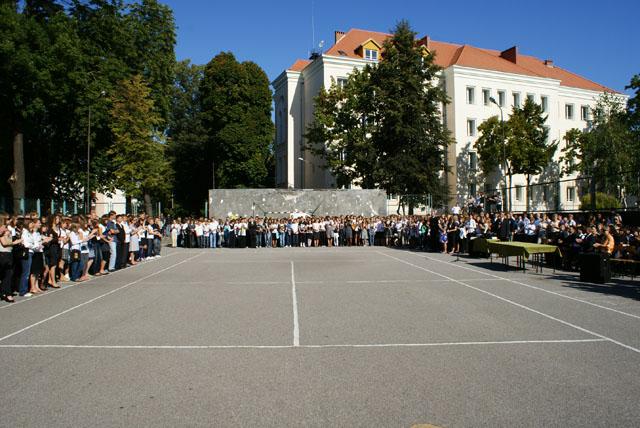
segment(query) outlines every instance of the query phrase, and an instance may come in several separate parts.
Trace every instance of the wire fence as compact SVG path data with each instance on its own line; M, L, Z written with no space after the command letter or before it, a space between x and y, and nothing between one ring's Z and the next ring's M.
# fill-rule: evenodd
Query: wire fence
M62 200L42 198L22 198L0 197L0 213L4 213L17 215L36 214L40 216L55 214L69 215L94 213L98 216L102 216L114 210L117 214L127 214L136 215L144 211L144 205L140 202L131 203L110 201L102 202L93 201L89 210L85 201L81 200ZM162 215L162 206L160 202L152 203L152 209L149 215L158 216Z
M551 180L540 180L528 185L522 180L512 180L517 183L508 187L485 184L483 189L479 192L477 182L472 182L469 186L469 192L464 195L458 195L457 199L468 211L482 211L497 212L501 211L524 212L569 212L619 210L640 210L640 170L631 172L621 172L615 175L599 175Z

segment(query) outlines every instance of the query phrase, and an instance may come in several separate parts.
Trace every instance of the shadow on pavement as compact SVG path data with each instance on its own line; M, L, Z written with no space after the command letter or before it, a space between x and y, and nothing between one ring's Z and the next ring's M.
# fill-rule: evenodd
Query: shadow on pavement
M589 292L626 298L640 301L640 283L636 280L617 278L613 278L610 282L603 284L584 282L579 281L579 274L576 272L569 272L557 271L553 274L546 274L547 269L551 270L551 268L545 267L545 279L561 281L563 287L571 288ZM493 263L484 258L461 254L459 257L455 256L451 256L450 262L455 263L458 258L462 263L463 259L469 266L493 272L512 272L516 271L514 266L506 266L498 260L494 259ZM427 255L440 254L435 252L425 251L419 249L415 249L396 247L387 247L390 249ZM526 280L527 275L523 275L519 280ZM537 279L543 279L538 276Z

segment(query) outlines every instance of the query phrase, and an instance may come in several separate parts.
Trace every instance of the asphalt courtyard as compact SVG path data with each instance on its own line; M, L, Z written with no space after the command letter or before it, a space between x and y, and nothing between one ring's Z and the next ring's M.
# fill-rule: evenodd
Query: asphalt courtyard
M204 250L166 249L162 258L110 275L0 307L1 426L363 426L408 427L425 424L443 427L485 426L524 427L640 426L640 285L602 285L580 284L572 274L506 272L484 260L459 260L446 255L377 248L321 248L317 249Z

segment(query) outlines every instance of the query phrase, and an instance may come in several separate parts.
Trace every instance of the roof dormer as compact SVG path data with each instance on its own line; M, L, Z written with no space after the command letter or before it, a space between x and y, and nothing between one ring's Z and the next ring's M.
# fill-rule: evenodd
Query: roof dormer
M377 62L380 58L380 54L382 47L374 40L370 38L356 48L355 52L359 56L366 60Z

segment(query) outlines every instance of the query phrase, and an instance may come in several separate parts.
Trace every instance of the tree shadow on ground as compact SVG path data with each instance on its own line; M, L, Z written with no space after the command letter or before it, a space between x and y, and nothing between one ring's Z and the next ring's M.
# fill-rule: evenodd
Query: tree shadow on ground
M640 284L636 279L635 281L616 278L605 284L592 283L588 282L581 282L574 277L573 279L568 281L564 280L562 286L579 290L596 293L604 295L616 296L640 301Z
M542 279L560 281L562 287L568 288L605 295L621 297L640 301L640 282L637 277L635 280L620 278L612 278L610 282L603 284L588 282L580 282L578 273L574 272L557 270L555 273L534 274L538 281ZM451 256L450 262L463 261L471 267L477 268L491 272L517 272L516 267L512 265L507 266L502 263L500 258L494 258L493 262L482 257L476 257L468 255L462 255L458 256ZM440 253L400 247L389 247L390 249L427 255L441 254ZM527 274L523 274L522 278L509 278L507 279L524 281L528 278ZM545 266L545 270L551 272L552 268ZM527 264L527 268L529 271L533 268Z

